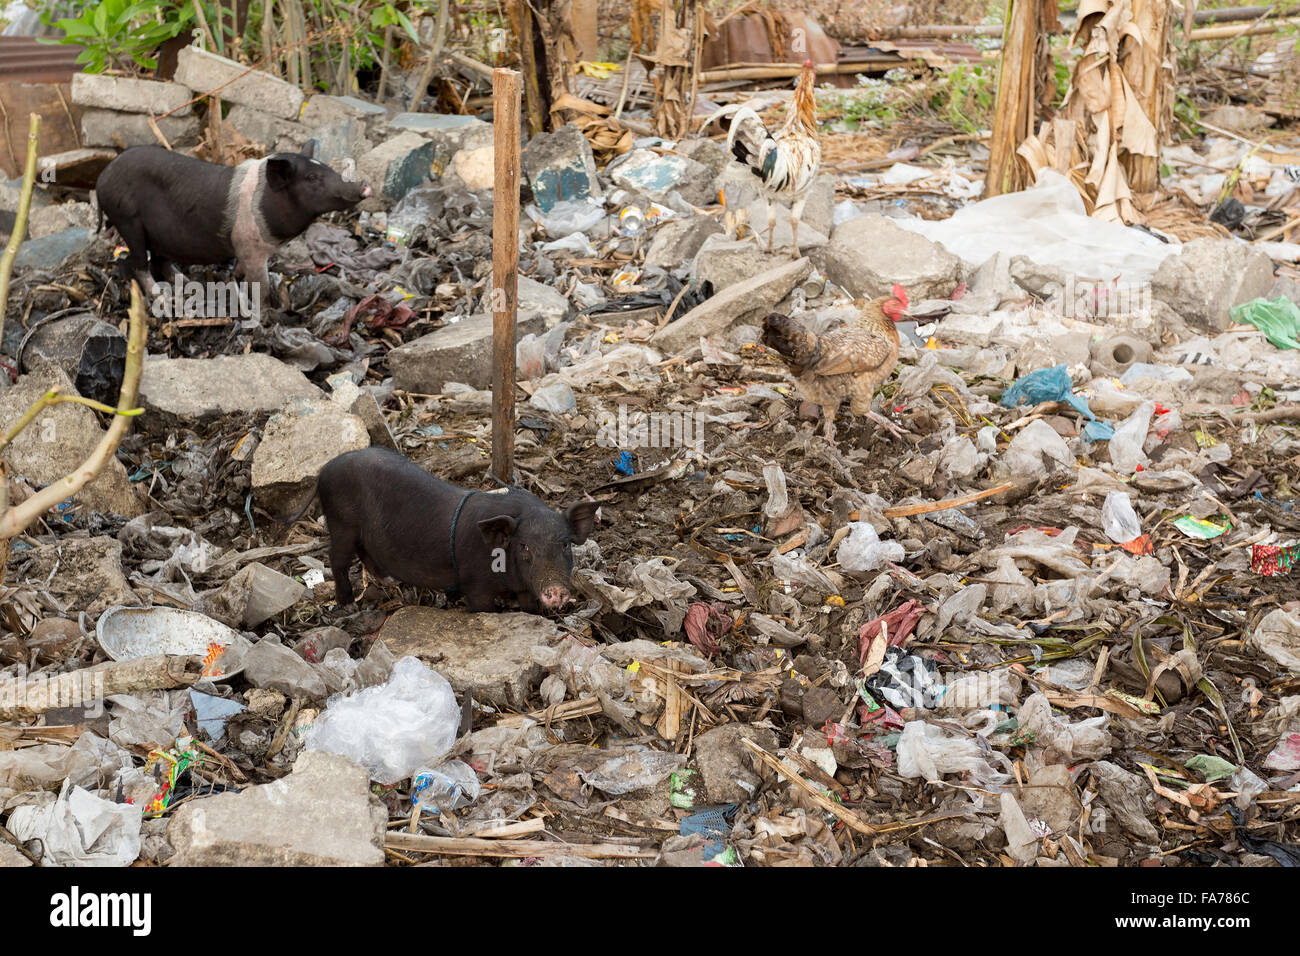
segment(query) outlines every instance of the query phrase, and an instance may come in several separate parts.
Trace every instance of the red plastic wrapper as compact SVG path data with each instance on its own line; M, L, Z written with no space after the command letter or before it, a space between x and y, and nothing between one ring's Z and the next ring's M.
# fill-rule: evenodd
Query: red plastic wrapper
M1252 545L1251 571L1264 576L1272 576L1290 571L1292 567L1300 562L1300 545L1283 546L1271 545Z

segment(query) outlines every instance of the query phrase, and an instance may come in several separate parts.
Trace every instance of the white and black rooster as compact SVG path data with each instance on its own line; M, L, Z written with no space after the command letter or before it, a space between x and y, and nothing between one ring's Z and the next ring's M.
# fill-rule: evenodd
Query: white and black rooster
M816 105L814 95L815 70L811 61L805 61L795 89L789 117L783 126L775 132L769 132L756 112L751 108L737 104L724 107L711 116L710 121L730 116L727 145L733 156L760 179L767 208L767 251L771 253L776 217L774 201L791 202L792 245L795 258L799 257L797 231L808 191L819 169L821 150L817 134Z

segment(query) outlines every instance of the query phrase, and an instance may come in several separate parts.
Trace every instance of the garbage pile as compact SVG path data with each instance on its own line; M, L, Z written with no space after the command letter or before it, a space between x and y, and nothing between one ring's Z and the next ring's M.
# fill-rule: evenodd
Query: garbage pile
M366 120L366 131L408 123L425 176L346 217L317 223L279 255L279 308L267 319L196 317L154 322L133 433L89 488L14 541L0 589L0 820L0 861L65 864L387 864L463 860L528 865L1296 865L1300 839L1292 810L1300 790L1300 519L1294 512L1300 443L1300 294L1293 250L1214 233L1193 239L1089 219L1069 181L1048 172L1032 190L982 201L970 166L898 166L867 177L818 176L798 233L806 257L791 261L789 217L779 214L773 254L754 238L762 196L716 141L646 139L601 171L576 126L534 138L523 151L517 459L520 484L550 503L593 497L601 504L592 540L574 549L576 602L558 615L465 613L451 597L365 576L355 608L336 608L322 522L277 523L309 497L319 467L343 452L380 443L463 486L490 489L491 137L484 122L420 116ZM31 261L14 276L25 322L7 324L0 420L6 430L49 387L115 396L124 287L111 268L113 238L101 235L66 260ZM898 283L911 298L896 373L877 393L877 407L905 437L849 415L829 444L760 331L774 309L820 332L843 321L851 300L886 295ZM62 403L4 449L13 500L67 472L103 435L95 411ZM928 201L952 216L916 216ZM1281 189L1291 168L1266 170Z

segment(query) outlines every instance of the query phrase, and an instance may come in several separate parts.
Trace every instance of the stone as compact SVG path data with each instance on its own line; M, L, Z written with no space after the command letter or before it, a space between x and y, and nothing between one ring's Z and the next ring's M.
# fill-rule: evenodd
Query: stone
M368 773L345 757L322 751L306 751L298 758L290 775L272 783L247 787L241 791L188 801L175 813L166 833L176 852L172 866L381 866L384 861L383 845L388 814L382 803L371 793Z
M299 121L310 128L328 125L352 119L368 124L387 114L383 107L349 96L336 96L325 94L314 94L307 99L299 117Z
M789 252L792 248L793 234L791 209L786 203L774 202L771 207L775 214L772 244L774 252L784 251ZM767 250L767 208L762 197L757 197L746 208L746 221L748 229L752 231L763 250ZM798 236L798 241L801 254L826 246L829 241L826 234L801 221Z
M72 76L71 99L75 105L122 113L151 114L156 116L175 110L174 117L183 117L192 114L192 107L187 105L194 95L191 89L179 82L165 82L105 74L77 73Z
M1188 323L1205 330L1224 331L1230 323L1229 309L1268 294L1275 282L1272 261L1266 253L1238 240L1205 237L1184 243L1179 253L1163 260L1152 281L1152 295L1169 306Z
M102 171L118 154L115 148L79 148L56 153L43 155L38 158L38 169L43 181L56 183L61 187L93 189Z
M653 346L671 353L683 351L697 343L700 337L723 333L733 325L744 322L757 324L804 279L811 273L812 265L807 257L775 267L731 286L702 303L652 336L650 341Z
M297 120L303 107L304 94L299 87L262 71L250 71L247 66L190 45L179 52L175 80L203 96L220 86L219 95L223 101L251 107L287 120Z
M297 603L308 592L305 585L258 562L253 562L244 566L223 585L203 595L201 611L209 616L231 627L246 629L254 628Z
M1084 330L1031 339L1022 346L1016 356L1017 375L1023 375L1036 370L1062 364L1072 367L1089 364L1093 345L1090 334ZM979 344L984 345L990 344L986 338Z
M464 186L471 191L493 190L495 179L494 147L489 145L470 149L459 150L452 158L451 170Z
M491 383L492 341L492 314L481 314L468 317L408 342L387 354L386 363L396 388L421 394L439 394L447 382L461 382L478 389L487 389ZM517 337L530 333L541 334L546 328L541 313L520 311L516 328Z
M34 327L21 356L23 370L27 371L44 366L58 367L73 382L77 392L83 396L107 405L116 405L124 375L127 346L126 338L117 327L96 317L92 312L64 316Z
M121 149L142 145L161 145L149 124L149 116L142 114L123 113L108 109L86 108L81 114L81 138L84 145L90 147L115 147ZM200 124L197 116L188 111L183 115L175 115L156 118L155 122L163 136L174 149L187 149L199 144Z
M491 156L480 151L492 148L494 136L491 124L471 116L443 114L413 113L399 113L385 124L390 131L417 133L433 143L432 176L441 177L451 173L464 182L464 176L455 170L455 157L462 152L476 154L462 158L460 162L465 165L465 172L482 185L465 185L472 190L492 189L492 173L483 170L484 156ZM491 166L490 157L486 162Z
M363 120L345 118L331 123L310 128L306 138L315 142L314 158L341 173L345 172L347 165L355 165L355 157L366 153L372 148L366 133L366 126Z
M725 234L715 234L706 237L694 258L691 275L700 283L711 282L715 294L731 286L790 261L787 256L766 253L761 246L751 238L740 240L727 239Z
M472 694L476 700L524 711L528 700L544 676L544 669L532 660L532 648L553 643L560 636L557 626L548 618L520 612L482 613L411 606L396 611L385 622L378 635L396 658L411 655L428 661L452 685L458 696Z
M705 138L696 138L679 141L675 151L699 163L706 168L711 176L715 178L728 167L731 157L723 142Z
M364 421L327 399L299 399L292 399L268 420L261 439L253 455L251 478L253 493L258 504L273 513L289 514L301 507L314 489L316 476L326 463L339 455L370 446L370 440Z
M30 860L7 842L0 842L0 868L6 868L29 867L33 865Z
M96 217L92 206L86 202L70 202L32 208L29 212L28 235L32 238L37 239L76 228L91 230L96 226Z
M668 221L659 226L647 250L644 263L647 268L654 267L670 271L677 269L694 259L707 238L723 232L721 225L710 216L695 216L688 218Z
M688 157L673 153L662 155L650 149L635 149L624 155L607 169L612 182L619 187L641 193L656 201L665 201L671 191L677 191L686 202L699 207L716 201L713 186L714 178L705 166Z
M829 244L814 255L826 277L855 297L874 298L890 295L894 284L902 285L911 301L949 297L963 278L963 262L939 244L900 227L881 215L865 215L847 221L833 230Z
M27 267L44 270L56 270L70 257L79 253L85 249L93 242L94 238L91 230L83 227L71 227L49 235L25 241L19 249L14 261L15 268Z
M254 687L276 691L292 697L324 698L329 692L324 679L315 667L273 637L264 637L247 651L243 660L245 680Z
M1139 363L1150 363L1152 356L1152 344L1141 337L1130 333L1119 332L1091 343L1091 371L1095 377L1110 377L1119 378L1133 365Z
M264 353L243 354L202 359L155 359L144 362L140 387L141 403L147 408L173 420L190 421L237 413L275 411L291 398L316 398L323 394L300 371Z
M1051 832L1056 835L1068 833L1077 820L1080 812L1069 770L1063 765L1056 764L1041 767L1029 775L1029 785L1016 795L1024 816L1030 821L1038 820L1047 825Z
M433 144L418 134L407 132L390 139L366 153L357 162L357 177L369 183L375 195L371 198L380 202L380 197L393 201L399 200L429 176L434 149Z
M528 276L518 275L517 280L518 308L520 313L539 313L543 317L546 329L551 329L569 316L570 302L564 295L553 288ZM488 277L488 287L492 288L493 277L490 271Z
M1202 118L1207 124L1249 135L1254 135L1276 124L1276 118L1261 110L1246 106L1224 105L1215 109Z
M41 588L59 601L71 616L85 610L89 621L97 618L107 608L119 605L139 606L143 603L130 586L122 566L122 543L114 538L101 536L89 538L62 537L57 543L39 546L21 554L21 559L27 563L25 574L27 581L40 582Z
M547 213L560 201L578 201L588 199L600 199L603 195L590 145L579 129L570 123L552 133L534 135L522 152L522 163L536 202L543 213Z
M805 226L812 230L828 237L834 229L835 184L833 175L823 173L815 177L806 195L801 221L801 234Z
M242 104L235 104L223 121L251 141L261 144L270 152L287 151L281 149L279 144L283 144L295 150L300 149L309 137L309 131L303 124Z
M0 454L8 464L10 477L22 477L34 486L42 487L60 480L80 466L92 453L105 433L91 409L81 404L66 402L46 407ZM133 517L140 515L144 510L121 462L115 456L109 458L95 478L72 497L76 509ZM18 384L0 392L0 434L5 434L50 388L59 388L64 394L77 395L73 382L61 368L45 365L21 377Z
M778 747L778 738L772 730L739 723L730 723L711 729L695 738L692 763L701 775L708 799L697 802L710 804L747 803L752 800L762 781L755 771L752 753L739 742L742 738L751 740L771 753Z

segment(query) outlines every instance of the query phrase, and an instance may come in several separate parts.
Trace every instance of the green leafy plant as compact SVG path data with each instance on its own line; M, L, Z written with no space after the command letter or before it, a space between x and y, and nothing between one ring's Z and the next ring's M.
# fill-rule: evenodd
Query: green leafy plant
M953 128L972 133L991 126L996 96L993 68L983 65L959 64L945 74L930 98L930 106Z
M177 7L166 0L102 0L97 6L86 8L79 17L59 19L53 24L64 31L65 36L54 38L40 38L42 42L78 45L83 48L76 60L88 73L100 73L111 67L128 70L157 68L156 59L149 55L163 43L178 35L194 15L190 7ZM52 11L47 11L41 18L48 24Z

